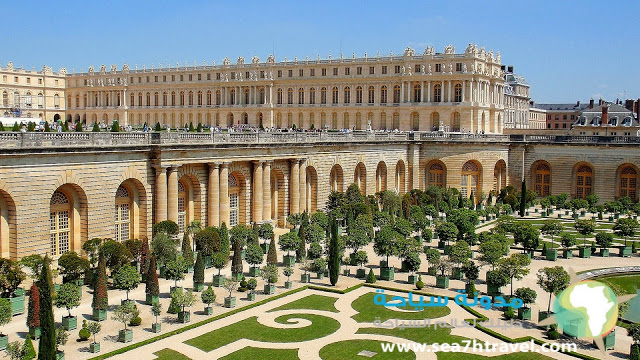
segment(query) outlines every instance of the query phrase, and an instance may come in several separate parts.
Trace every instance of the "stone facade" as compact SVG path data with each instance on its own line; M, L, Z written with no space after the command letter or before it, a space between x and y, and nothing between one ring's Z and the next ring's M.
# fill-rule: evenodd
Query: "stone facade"
M197 133L3 133L0 137L0 171L3 175L0 184L0 250L3 257L19 258L32 253L49 253L55 256L68 249L78 251L85 240L95 237L120 239L150 237L152 224L169 218L183 226L194 220L210 225L271 221L284 226L288 214L323 209L331 190L344 191L352 183L357 183L366 196L384 190L406 192L413 188L425 189L432 184L458 188L466 194L483 195L509 185L519 186L523 173L529 187L545 195L565 192L574 197L597 193L604 202L626 194L637 201L637 167L640 162L639 140L635 137L590 137L357 132L347 133L314 133L205 134Z

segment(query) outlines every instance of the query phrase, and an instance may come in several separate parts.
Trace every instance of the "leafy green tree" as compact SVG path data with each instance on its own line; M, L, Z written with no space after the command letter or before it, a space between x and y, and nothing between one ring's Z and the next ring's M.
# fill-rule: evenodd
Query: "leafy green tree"
M576 237L569 233L562 233L561 236L561 243L563 247L567 250L571 247L576 245Z
M474 284L477 279L478 279L479 275L479 267L472 261L468 261L463 265L462 270L464 274L468 284ZM473 294L468 294L466 295L473 297Z
M222 251L223 246L222 243L222 238L220 232L216 228L208 227L197 232L194 236L194 241L196 245L196 249L204 256L213 256L214 253L218 251ZM228 255L229 248L225 249Z
M80 305L81 296L80 296L77 285L72 283L66 283L61 286L60 290L56 292L56 296L54 300L55 306L59 308L66 308L68 311L68 317L72 317L70 310Z
M362 250L360 250L355 254L355 258L356 264L358 264L362 269L362 266L368 262L368 255L366 251Z
M508 257L499 260L498 265L499 270L507 274L510 280L511 288L511 296L513 296L513 280L520 280L530 272L529 266L531 262L530 258L523 254L514 253Z
M586 237L594 232L596 228L596 223L594 219L580 219L575 221L574 227L582 236L583 234L583 245L587 246L586 245Z
M235 244L239 242L240 251L248 244L251 243L255 240L257 240L258 235L254 232L252 228L244 224L240 224L233 227L229 232L230 238L230 242L231 246L235 249Z
M509 276L502 269L498 268L498 269L486 272L486 280L487 284L489 284L498 288L499 288L508 284L509 282Z
M607 249L612 246L613 240L613 234L600 231L596 233L595 240L598 245L603 249Z
M277 282L278 280L278 270L277 266L273 264L271 264L264 266L261 270L261 276L268 284L272 284Z
M21 283L25 280L26 274L22 271L20 263L13 260L4 258L0 258L0 297L8 298L12 296Z
M234 245L234 249L231 268L232 274L242 274L243 272L242 253L242 245L240 241L236 241Z
M271 239L274 235L273 226L269 223L264 223L259 226L258 231L258 235L261 239L265 240L265 243Z
M258 244L254 243L251 243L247 248L245 261L246 259L247 263L255 267L259 266L264 260L264 254L262 249Z
M409 237L413 230L413 227L411 223L407 220L403 218L399 217L400 218L397 218L393 225L393 230L404 237Z
M563 228L562 224L560 221L556 220L548 220L544 221L543 225L540 230L542 233L547 235L551 237L552 244L554 244L554 236L558 235L562 232Z
M209 284L208 288L201 293L201 299L204 304L208 307L210 307L210 304L214 303L216 299L216 295L214 291L211 286Z
M164 232L159 232L153 237L151 245L152 245L152 253L156 260L162 264L166 264L170 261L175 259L178 253L177 248L178 242L172 238Z
M80 279L80 278L89 268L89 264L88 260L82 258L75 252L71 251L63 254L58 260L58 264L60 268L60 273L63 277L63 282L68 282Z
M12 317L12 307L10 302L8 298L1 298L0 296L0 326L2 326L7 324L11 321Z
M313 261L313 265L312 265L314 273L319 274L324 273L327 268L327 261L323 258L318 258Z
M177 287L177 282L185 278L185 273L187 269L187 265L182 256L178 255L176 258L169 261L165 264L165 274L166 278L170 280L174 280L175 287Z
M96 336L101 330L101 325L99 322L93 321L88 322L86 329L93 337L93 343L96 343ZM158 302L152 306L160 306Z
M101 251L105 258L106 262L106 266L110 269L112 273L116 272L121 266L131 263L132 259L132 255L131 254L124 244L111 239L106 239L103 243L101 247Z
M492 238L484 242L481 242L478 248L479 255L478 259L482 265L487 265L491 266L492 270L495 270L497 263L502 257L506 255L504 245L499 239ZM506 248L507 252L510 249Z
M540 231L534 227L529 223L519 222L515 228L513 234L515 242L521 244L525 250L531 252L536 249L539 245Z
M537 283L545 292L549 293L549 300L547 312L550 312L551 298L552 294L557 294L568 287L570 284L570 277L567 271L561 266L556 266L554 267L548 267L538 270L537 277L538 278Z
M213 254L212 261L212 266L217 269L218 269L218 274L216 275L220 276L221 269L223 269L228 264L229 256L227 253L224 253L221 251Z
M182 244L181 248L182 252L182 256L185 261L188 267L194 266L194 261L193 250L191 244L190 238L186 232L185 230L185 234L183 236Z
M625 246L627 246L627 238L635 236L637 230L639 226L638 221L630 218L618 218L613 228L614 232L619 236L624 237L625 242Z
M53 290L50 266L50 260L48 256L44 257L44 267L37 285L40 290L40 316L41 336L39 342L38 359L56 359L56 352L57 348L56 337L56 330L53 311ZM104 262L102 262L104 270Z
M290 256L290 251L294 251L298 248L300 240L296 232L288 232L288 233L281 235L278 240L279 244L281 250L287 252L287 256Z
M524 288L520 288L516 289L515 294L516 297L522 300L523 303L526 307L526 305L534 303L537 297L537 293L533 289L526 287L522 287Z
M113 281L115 288L126 291L126 299L129 300L129 292L137 288L140 282L140 276L136 268L130 265L125 265L120 267L113 277Z
M112 124L111 131L112 132L119 132L120 130L119 124L118 120L114 120Z
M439 251L437 249L433 248L429 248L425 250L425 252L426 258L428 263L432 266L436 266L437 264L440 260L441 255Z
M196 300L195 296L191 290L185 290L181 288L176 288L171 294L172 302L179 306L182 312L184 312L186 308L193 306Z
M376 282L376 277L373 271L373 269L370 269L370 271L366 279L366 283L372 284Z
M312 260L313 260L323 256L324 250L321 244L317 242L313 242L310 246L307 253L308 258Z
M158 223L153 226L153 232L154 236L162 232L170 236L174 235L178 235L179 229L178 225L173 221L171 220L165 220Z
M310 244L315 243L313 242L321 243L325 241L325 231L319 224L315 223L311 223L307 228L306 226L305 235L305 241Z
M389 226L384 226L376 235L374 241L374 251L378 256L382 256L386 257L386 261L388 265L389 256L396 255L397 251L396 244L397 241L400 241L404 238Z
M127 329L127 325L136 315L136 311L134 304L129 302L125 302L116 308L112 314L111 319L123 323L125 331Z
M440 240L445 242L448 245L450 241L456 240L458 235L458 229L454 223L450 222L442 222L437 225L435 230Z
M455 243L451 248L449 255L449 259L452 263L458 267L460 267L464 264L468 262L472 254L471 249L468 243L464 240L460 240Z
M426 216L422 209L418 206L410 206L410 216L409 220L413 226L413 231L417 232L422 237L423 232L429 225L429 221Z
M405 264L406 268L410 273L414 273L419 270L421 264L421 260L418 252L410 252L404 259Z

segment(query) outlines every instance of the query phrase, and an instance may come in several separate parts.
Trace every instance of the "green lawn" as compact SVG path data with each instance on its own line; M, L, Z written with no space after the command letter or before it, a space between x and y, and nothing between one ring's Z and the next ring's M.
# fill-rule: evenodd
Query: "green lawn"
M401 329L397 328L391 329L387 329L375 327L371 328L361 328L356 332L359 334L374 334L390 336L401 338L421 343L460 343L461 340L469 340L464 337L451 335L451 329L431 326L427 329L423 328L409 328Z
M619 289L626 294L636 294L636 288L640 287L640 275L620 275L616 276L612 276L599 278L595 279L606 284L613 289Z
M181 353L171 349L165 348L165 349L152 353L157 356L157 360L191 360L190 358L186 356Z
M371 292L363 295L353 301L351 305L354 310L358 311L358 314L351 317L358 322L372 322L378 318L383 322L389 319L402 319L406 320L415 319L430 319L439 318L450 314L450 309L447 307L430 307L426 308L421 311L413 311L413 307L399 307L400 309L407 310L412 310L411 312L397 311L391 310L381 305L377 305L373 303L375 293ZM386 294L388 299L390 299L392 295Z
M357 355L360 351L367 350L377 354L369 359L377 360L404 360L415 359L416 355L413 351L409 352L382 352L381 342L373 340L346 340L326 345L319 352L321 359L326 360L362 359L368 359L367 357Z
M280 310L303 309L321 310L325 311L334 312L339 312L335 307L335 303L337 300L337 298L320 295L313 294L297 300L268 311L271 312Z
M298 349L274 349L250 347L246 347L241 349L219 359L222 360L233 360L256 359L267 359L290 360L299 360L298 353Z
M186 344L193 346L202 350L208 352L243 338L259 341L268 342L279 342L283 343L290 342L306 341L323 337L333 333L340 328L339 322L331 318L317 315L307 314L290 314L277 317L275 321L279 323L286 324L288 319L306 319L312 322L311 326L307 326L300 328L293 328L277 329L263 325L257 322L257 317L251 317L238 322L185 341Z
M512 353L498 356L487 357L476 354L471 353L449 352L438 352L436 353L438 360L538 360L553 359L539 353L527 352Z

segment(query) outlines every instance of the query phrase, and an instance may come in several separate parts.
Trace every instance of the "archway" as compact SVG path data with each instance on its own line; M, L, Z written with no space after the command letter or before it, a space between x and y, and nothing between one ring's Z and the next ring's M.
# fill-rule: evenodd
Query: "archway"
M335 164L332 168L330 174L330 185L331 191L343 192L343 172L342 168L339 164Z
M376 171L376 192L386 191L387 187L387 167L385 162L384 161L380 161L377 166Z
M272 219L278 226L283 227L285 226L285 207L286 203L285 198L285 184L284 174L281 169L277 168L273 168L271 171L271 209Z
M430 186L436 186L444 188L446 187L446 166L441 160L435 160L428 163L426 167L426 188Z
M233 127L234 123L234 117L233 113L228 113L227 118L227 127L229 128Z
M631 164L627 163L618 167L617 172L618 181L617 182L618 187L617 196L618 198L623 197L628 197L634 202L638 200L638 192L637 188L638 184L638 171L637 167Z
M141 182L133 177L122 182L118 187L115 194L115 218L114 216L115 230L114 239L117 241L122 241L144 237L146 236L147 223L146 218L147 209L146 192Z
M574 167L575 171L575 198L585 198L589 195L593 193L593 184L594 178L592 165L588 163L579 163Z
M505 161L501 159L495 164L494 169L494 178L493 189L497 195L501 189L506 188L507 178L506 169L506 165Z
M246 198L247 194L246 187L246 180L241 171L234 171L228 176L229 194L229 205L230 210L229 215L229 226L232 227L239 224L243 224L247 222L247 204L248 202Z
M532 180L534 191L541 197L545 197L551 195L551 176L552 176L550 163L541 160L533 163L532 166Z
M397 191L399 194L403 194L405 191L405 165L403 161L399 159L396 165L395 178L395 187Z
M6 192L0 189L0 257L17 260L16 221L16 207L14 202L10 195Z
M57 188L53 193L50 199L50 209L49 237L50 241L49 254L55 257L57 257L68 251L79 251L83 242L87 240L87 201L85 193L79 186L75 184L67 183Z
M197 178L192 174L185 174L179 179L178 186L178 220L179 232L183 233L185 228L193 221L201 221L201 194L200 184Z
M366 173L366 169L365 165L361 162L359 162L356 166L354 173L354 183L360 188L361 194L366 196L367 191L366 186L367 183L366 178L367 177Z
M306 166L306 192L307 190L306 198L307 204L306 208L311 214L317 211L318 184L318 178L316 170L313 166Z
M477 161L471 160L465 163L462 167L461 177L460 192L463 198L469 198L472 193L474 197L478 196L479 189L481 189L480 183L481 175L481 166Z

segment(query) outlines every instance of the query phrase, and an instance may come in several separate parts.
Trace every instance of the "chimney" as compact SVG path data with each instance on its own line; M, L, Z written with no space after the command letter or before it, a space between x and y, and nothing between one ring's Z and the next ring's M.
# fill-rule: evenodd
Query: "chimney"
M576 108L579 108L580 106L580 101L577 101L576 106Z
M627 99L626 98L624 107L628 110L634 112L634 101L631 99Z
M602 106L602 116L601 125L607 125L608 123L608 107L606 104Z
M589 105L589 109L593 109L594 105L594 99L592 99L594 98L590 99Z
M508 66L508 71L509 73L513 73L514 71L514 67L515 66L512 65Z
M598 106L601 106L603 103L603 101L601 97L599 100Z
M506 70L506 65L501 65L501 70L504 71Z

